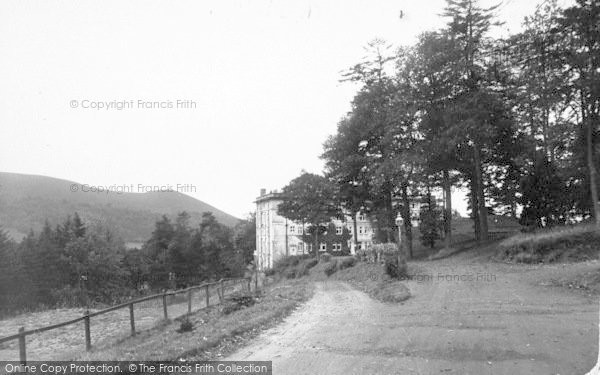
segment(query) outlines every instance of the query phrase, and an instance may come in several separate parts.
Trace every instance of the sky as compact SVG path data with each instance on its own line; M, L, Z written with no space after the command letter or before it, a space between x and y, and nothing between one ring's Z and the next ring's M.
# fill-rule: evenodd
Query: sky
M55 1L5 0L0 3L0 85L0 171L50 176L100 187L121 186L148 186L169 187L204 201L232 215L244 217L255 208L253 203L261 188L280 189L303 171L322 173L322 145L348 110L358 86L340 81L341 72L362 60L367 42L380 37L394 46L411 45L420 33L442 27L444 0L358 0L146 1ZM524 16L534 13L537 1L504 0L497 17L506 24L494 32L499 35L518 31ZM463 214L467 211L462 192L454 196L453 205ZM497 1L481 0L484 7Z

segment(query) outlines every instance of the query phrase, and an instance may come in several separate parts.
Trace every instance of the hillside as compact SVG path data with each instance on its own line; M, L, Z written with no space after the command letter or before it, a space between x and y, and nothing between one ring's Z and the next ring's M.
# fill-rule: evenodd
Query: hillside
M0 172L0 226L7 230L15 240L19 240L31 229L39 231L47 219L52 226L62 222L67 216L77 212L85 220L92 223L99 222L107 226L129 243L139 243L144 241L151 235L155 221L164 213L171 217L184 210L191 214L191 225L197 225L203 212L212 212L219 222L232 227L240 220L206 203L186 195L174 192L126 193L109 192L95 193L78 191L72 193L71 185L76 184L80 187L79 183L50 177Z

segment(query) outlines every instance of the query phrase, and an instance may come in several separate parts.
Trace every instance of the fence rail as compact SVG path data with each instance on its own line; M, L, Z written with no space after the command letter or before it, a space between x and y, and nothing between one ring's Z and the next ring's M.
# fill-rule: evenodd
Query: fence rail
M20 327L17 334L3 337L0 338L0 344L11 341L19 340L19 355L21 364L26 364L26 338L27 336L75 324L84 321L85 342L87 351L91 350L92 346L90 323L91 318L117 310L128 308L130 315L131 336L135 336L136 332L135 327L135 322L134 305L148 301L158 299L162 299L163 312L164 320L168 319L168 308L167 297L187 293L187 297L188 307L186 315L191 313L193 307L192 298L194 290L204 289L205 295L205 308L210 307L210 288L216 286L216 290L219 301L216 304L222 303L225 297L225 292L227 288L240 284L246 291L251 291L252 285L250 278L227 278L215 282L205 283L183 289L156 294L133 300L98 311L94 312L90 312L86 310L83 316L78 318L55 324L29 330L25 330L25 327ZM255 283L255 290L258 289L258 283Z

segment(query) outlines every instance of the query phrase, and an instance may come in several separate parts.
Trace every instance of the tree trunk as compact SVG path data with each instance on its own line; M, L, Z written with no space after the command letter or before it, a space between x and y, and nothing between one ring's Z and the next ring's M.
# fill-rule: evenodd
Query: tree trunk
M314 246L316 257L316 258L319 262L320 258L320 250L318 244L318 236L319 226L316 226L315 231L314 238Z
M402 197L403 205L401 215L403 219L404 223L404 232L405 236L402 242L402 244L407 250L410 259L414 258L413 257L412 229L410 206L410 201L409 201L407 185L405 183L402 187Z
M592 129L593 125L592 117L585 119L584 117L584 121L587 120L587 133L586 148L587 160L589 172L590 183L591 199L591 213L595 220L595 225L598 230L600 230L600 204L598 194L598 190L596 182L597 177L597 173L596 168L594 164L594 158L593 141L592 139L593 133Z
M358 211L354 211L353 213L352 211L353 217L353 234L355 246L355 254L358 249L358 245L357 220Z
M479 145L475 141L473 148L474 152L474 156L475 178L477 187L476 192L477 196L477 200L478 206L474 209L477 209L479 214L480 232L480 240L485 242L488 238L487 209L485 205L484 186L482 176L482 166Z
M474 229L475 239L479 242L481 238L481 234L479 216L477 190L477 184L475 178L471 176L471 189L470 193L471 197L470 196L471 202L471 212L474 223Z
M394 220L392 198L391 188L386 194L386 222L387 220L385 231L386 229L386 239L388 243L392 242L395 237L392 232L392 228L395 226ZM389 183L386 185L391 186L391 184Z
M445 247L448 248L451 246L452 240L452 214L451 191L451 186L448 169L443 171L443 184L445 199L444 222L444 239Z

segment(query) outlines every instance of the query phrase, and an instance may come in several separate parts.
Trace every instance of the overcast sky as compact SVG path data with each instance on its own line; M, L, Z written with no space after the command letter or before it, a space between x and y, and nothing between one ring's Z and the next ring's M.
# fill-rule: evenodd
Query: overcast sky
M254 209L253 201L261 188L279 189L303 170L320 174L324 164L319 158L325 138L335 132L338 120L347 112L356 87L339 81L341 71L362 60L365 44L378 36L397 46L412 44L419 33L440 27L445 21L439 17L445 0L360 0L144 1L4 1L0 2L0 83L0 171L44 175L95 185L193 185L196 190L187 193L241 218ZM536 1L505 0L498 15L506 24L500 32L517 31L524 16L534 12ZM147 108L147 102L159 102L164 108ZM455 205L464 213L465 205L458 196ZM105 102L113 108L96 109ZM487 6L495 1L481 1Z

